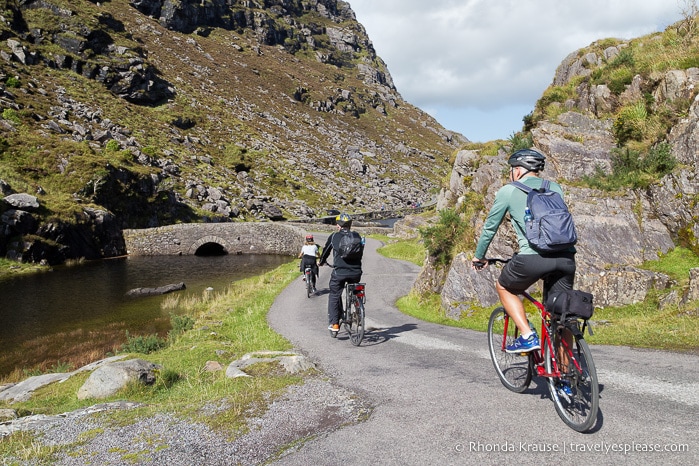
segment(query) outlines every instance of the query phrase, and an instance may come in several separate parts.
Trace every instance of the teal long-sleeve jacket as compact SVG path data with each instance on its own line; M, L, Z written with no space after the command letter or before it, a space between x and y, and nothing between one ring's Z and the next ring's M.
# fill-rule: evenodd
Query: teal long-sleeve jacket
M524 223L523 219L526 206L527 194L511 184L506 184L498 190L486 220L475 251L475 258L484 259L491 243L506 214L510 213L510 221L517 235L519 250L519 254L539 254L529 244L524 232ZM540 188L543 180L536 176L524 176L519 181L534 189ZM563 197L561 186L557 182L550 181L549 189L557 192Z

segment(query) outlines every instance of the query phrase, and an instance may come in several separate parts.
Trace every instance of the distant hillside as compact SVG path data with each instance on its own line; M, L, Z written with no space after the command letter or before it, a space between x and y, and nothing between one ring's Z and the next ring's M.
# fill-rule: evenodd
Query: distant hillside
M5 220L0 252L27 260L109 256L122 252L115 230L193 221L249 221L320 216L330 207L352 212L405 207L411 203L432 201L453 160L453 153L466 139L441 127L432 117L401 99L388 70L347 3L333 0L207 0L117 0L102 2L56 0L0 1L0 184L3 194L26 193L37 196L40 207L19 218L12 204L0 203Z

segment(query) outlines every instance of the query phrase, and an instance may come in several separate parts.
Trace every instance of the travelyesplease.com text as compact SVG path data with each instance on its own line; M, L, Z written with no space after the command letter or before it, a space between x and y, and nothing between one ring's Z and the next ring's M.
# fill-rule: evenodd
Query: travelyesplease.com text
M521 442L512 442L508 441L491 443L473 441L463 444L458 444L453 448L458 452L481 453L514 452L526 453L547 452L577 453L623 454L642 453L671 452L676 453L689 451L689 444L671 443L666 444L635 442L625 443L590 442L591 443L573 442L553 443L539 442L535 443Z

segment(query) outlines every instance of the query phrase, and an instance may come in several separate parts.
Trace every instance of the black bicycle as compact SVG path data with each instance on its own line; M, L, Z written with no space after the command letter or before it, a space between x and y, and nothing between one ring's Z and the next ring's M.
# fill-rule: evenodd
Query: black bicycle
M316 287L315 274L311 266L305 266L304 271L305 281L306 285L307 297L309 298L316 293Z
M340 324L344 327L348 334L351 342L354 346L359 346L364 338L365 330L365 304L366 300L365 289L365 283L347 283L344 290L345 300L343 311L341 315ZM334 331L330 331L330 335L335 339L338 332Z

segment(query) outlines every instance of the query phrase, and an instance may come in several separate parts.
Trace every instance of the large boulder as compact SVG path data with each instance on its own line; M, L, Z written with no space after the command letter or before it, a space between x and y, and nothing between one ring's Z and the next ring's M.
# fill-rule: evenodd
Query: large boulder
M35 232L38 226L38 222L33 215L23 210L11 209L3 213L0 217L0 224L7 226L10 232L7 236L17 233L20 234L27 234Z
M100 399L109 397L125 387L130 383L135 382L150 385L154 383L156 379L156 371L162 368L161 366L141 359L132 359L134 360L121 361L108 364L100 367L94 371L83 385L78 391L77 395L78 399L82 400L92 398Z

